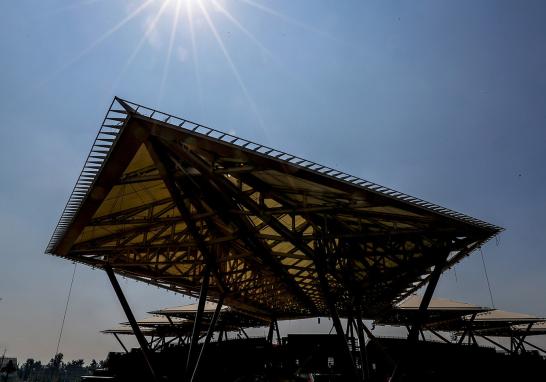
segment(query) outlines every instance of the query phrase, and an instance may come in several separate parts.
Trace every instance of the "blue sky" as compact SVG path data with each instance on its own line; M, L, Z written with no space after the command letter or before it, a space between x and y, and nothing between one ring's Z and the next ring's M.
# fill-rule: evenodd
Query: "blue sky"
M163 0L136 0L40 1L22 0L0 3L0 240L1 244L0 298L0 350L21 358L50 359L54 353L73 267L72 263L42 254L111 99L116 95L290 152L505 227L506 232L483 248L496 307L546 316L545 234L546 138L546 3L539 1L330 1L200 0L172 0L163 7ZM104 274L79 265L61 347L67 358L104 358L108 350L118 350L116 342L97 332L125 319ZM474 254L442 277L437 295L484 305L491 305L480 254ZM122 282L137 317L152 309L188 301L181 296L129 281Z

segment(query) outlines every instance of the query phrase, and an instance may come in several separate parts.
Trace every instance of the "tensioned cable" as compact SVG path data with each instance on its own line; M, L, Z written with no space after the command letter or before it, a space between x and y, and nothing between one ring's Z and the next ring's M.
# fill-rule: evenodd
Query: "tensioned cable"
M491 302L493 308L496 308L494 302L492 291L486 267L486 265L483 252L481 247L480 246L480 250L483 267L485 276L489 291Z
M73 283L74 281L77 264L78 263L74 263L74 268L68 294L66 303L62 322L58 339L55 355L55 357L58 353L63 332L65 322L69 305Z

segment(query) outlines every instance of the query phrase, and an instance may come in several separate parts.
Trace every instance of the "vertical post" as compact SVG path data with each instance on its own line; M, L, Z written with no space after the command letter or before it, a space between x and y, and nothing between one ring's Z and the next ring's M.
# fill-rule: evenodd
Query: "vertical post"
M218 343L221 343L222 342L225 328L225 324L222 323L220 327L220 330L218 336Z
M135 335L139 344L147 366L152 377L153 381L157 381L157 377L153 368L151 361L151 353L146 340L139 327L127 301L119 284L111 267L107 264L104 269L111 283L116 294Z
M203 317L204 307L206 302L208 290L210 275L209 267L205 267L203 274L203 279L200 292L198 307L195 318L192 333L191 340L189 346L186 365L186 371L185 369L186 376L185 380L188 380L191 375L189 374L192 366L193 358L193 351L196 346L199 339L200 330L201 322Z
M352 352L355 352L356 350L356 343L354 331L354 328L356 324L354 318L352 318L351 321L350 332L350 336L349 336L351 343L351 348Z
M270 323L267 339L267 341L271 344L273 343L273 339L275 323L275 321L277 320L273 319L272 320Z
M281 338L278 324L278 320L275 320L275 330L276 332L278 345L281 345ZM248 336L247 337L248 339Z
M223 303L223 295L219 300L209 326L205 340L203 344L194 368L190 382L193 382L198 372L201 360L205 351L206 346L208 345L211 339L215 329L216 323L220 314Z

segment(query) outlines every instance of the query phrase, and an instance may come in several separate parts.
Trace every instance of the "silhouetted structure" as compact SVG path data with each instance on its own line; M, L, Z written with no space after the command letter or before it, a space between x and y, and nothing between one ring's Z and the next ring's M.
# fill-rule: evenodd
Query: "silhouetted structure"
M208 346L224 304L245 315L270 323L270 334L278 330L277 320L326 316L332 318L347 368L344 377L354 380L366 378L365 369L357 366L365 361L365 346L356 351L348 343L339 317L348 318L348 329L363 344L367 329L361 319L381 317L399 302L423 285L428 285L407 339L415 343L430 300L441 273L501 231L498 227L293 155L120 99L115 98L100 129L84 167L47 249L48 253L105 269L141 347L150 380L159 380L154 364L157 360L139 327L115 277L116 273L199 298L185 363L182 367L185 380L195 380L199 375L201 355ZM201 345L198 341L203 329L205 303L208 298L218 304L207 323L206 335ZM263 354L252 348L251 355Z

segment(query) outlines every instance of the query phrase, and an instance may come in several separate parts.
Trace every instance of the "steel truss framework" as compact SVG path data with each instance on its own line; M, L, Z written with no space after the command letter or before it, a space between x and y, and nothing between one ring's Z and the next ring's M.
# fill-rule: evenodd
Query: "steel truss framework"
M375 318L430 280L435 284L440 273L480 246L500 231L498 227L301 158L120 99L114 98L46 252L105 269L185 294L220 301L251 316L267 320L321 316L329 316L339 323L339 317L356 316L355 307L364 318ZM338 323L337 332L343 333Z

